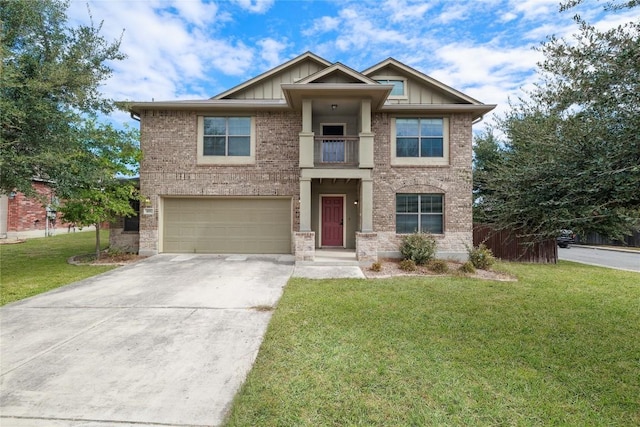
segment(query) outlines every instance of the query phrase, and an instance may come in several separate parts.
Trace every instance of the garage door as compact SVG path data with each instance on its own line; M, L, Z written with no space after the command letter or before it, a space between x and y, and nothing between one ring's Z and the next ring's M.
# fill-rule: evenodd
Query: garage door
M234 199L190 198L166 198L163 207L163 252L194 253L291 253L291 199L238 198Z

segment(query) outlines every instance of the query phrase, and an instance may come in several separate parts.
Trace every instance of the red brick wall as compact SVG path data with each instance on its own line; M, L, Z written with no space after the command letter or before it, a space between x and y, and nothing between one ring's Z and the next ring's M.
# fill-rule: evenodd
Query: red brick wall
M14 198L9 197L8 201L7 222L7 232L20 232L36 230L45 230L46 226L46 208L47 204L51 203L51 198L54 193L52 189L46 182L38 181L34 181L32 185L38 196L36 197L28 197L21 193L17 193ZM67 227L68 223L63 223L58 215L56 224L56 228Z
M7 232L17 232L35 230L45 230L45 224L46 214L45 205L51 201L52 190L46 183L40 182L34 182L33 186L39 197L35 198L26 197L23 193L17 193L14 198L9 198L8 203L7 228Z

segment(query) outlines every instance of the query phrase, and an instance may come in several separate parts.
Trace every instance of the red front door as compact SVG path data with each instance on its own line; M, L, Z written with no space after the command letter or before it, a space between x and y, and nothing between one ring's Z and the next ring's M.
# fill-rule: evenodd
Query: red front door
M343 246L343 198L339 196L337 197L322 197L322 246Z

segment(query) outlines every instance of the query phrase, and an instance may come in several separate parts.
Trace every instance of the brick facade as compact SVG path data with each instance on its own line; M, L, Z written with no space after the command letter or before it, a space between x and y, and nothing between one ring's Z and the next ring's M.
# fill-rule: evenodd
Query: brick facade
M42 237L45 237L47 217L46 207L51 204L55 197L55 193L52 187L46 181L33 181L32 184L37 196L33 197L28 197L24 194L19 192L11 195L11 197L6 197L6 212L3 213L2 220L7 222L2 227L5 237L15 237L26 235L25 233L42 232ZM50 232L54 232L57 229L64 229L65 232L70 224L64 222L58 213L55 220L49 223Z
M153 214L140 214L139 248L142 254L158 253L158 212L159 196L290 196L296 201L299 197L299 134L301 127L301 114L293 112L256 112L256 163L251 165L231 166L196 165L197 137L197 113L176 111L145 111L141 117L141 146L145 155L142 162L140 183L142 195L150 198ZM374 180L373 221L376 238L372 240L377 246L377 252L384 256L397 256L401 237L395 234L395 193L444 193L444 235L436 236L441 256L460 257L472 243L471 176L472 145L471 126L472 118L470 114L449 115L450 164L446 166L422 167L391 166L390 123L392 116L385 113L374 113L371 127L375 135L373 176ZM292 216L293 232L299 231L299 211L296 203ZM369 242L363 257L370 260L373 243ZM298 243L295 233L292 245L295 254ZM136 245L125 238L124 246L131 247Z
M389 114L378 113L373 116L372 128L375 135L374 159L375 165L373 172L374 180L374 209L373 214L374 230L378 232L378 252L385 256L397 255L401 237L395 234L395 193L444 193L444 235L436 237L440 256L460 258L465 256L467 246L472 246L472 118L470 114L448 115L450 130L449 139L450 157L448 166L419 167L391 166L391 144L389 131L392 118Z
M159 197L170 196L289 196L295 200L299 198L299 135L302 121L300 113L290 112L254 112L256 127L256 164L233 166L197 165L197 112L147 110L141 116L141 147L144 154L140 170L140 190L143 197L149 197L154 210L152 215L140 214L140 254L152 254L158 252L158 211ZM299 212L297 206L292 215L293 231L299 230Z

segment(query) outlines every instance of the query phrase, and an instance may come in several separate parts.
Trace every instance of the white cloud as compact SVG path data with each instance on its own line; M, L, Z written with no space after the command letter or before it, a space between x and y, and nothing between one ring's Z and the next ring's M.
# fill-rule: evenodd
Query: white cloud
M341 22L341 18L326 16L321 17L321 18L314 20L313 25L308 29L303 30L302 34L307 36L315 34L321 34L332 31L338 29Z
M391 12L390 18L392 22L402 22L408 19L421 19L432 6L433 2L399 0L387 0L382 4L382 8Z
M171 5L178 13L179 16L185 21L201 27L212 22L217 18L218 6L213 3L202 3L198 1L194 1L172 0Z
M522 14L524 19L535 19L541 16L544 16L559 12L559 0L510 0L509 8Z
M338 38L335 42L338 49L342 51L371 49L372 45L381 44L394 44L397 50L401 50L402 46L410 43L406 33L396 29L387 29L379 22L372 20L360 10L351 8L341 10L339 14L343 21L340 34Z
M467 17L469 13L470 9L467 4L454 4L455 5L451 6L447 5L439 15L438 17L438 21L444 24L447 24Z
M272 68L280 65L283 61L281 55L285 48L286 49L288 45L286 43L280 42L271 38L267 38L258 41L257 44L262 50L260 53L261 58L265 61L268 68Z
M249 11L249 12L261 14L266 13L270 9L274 2L274 0L231 0L237 4L241 7Z

